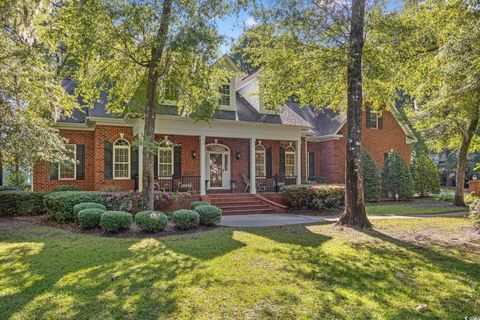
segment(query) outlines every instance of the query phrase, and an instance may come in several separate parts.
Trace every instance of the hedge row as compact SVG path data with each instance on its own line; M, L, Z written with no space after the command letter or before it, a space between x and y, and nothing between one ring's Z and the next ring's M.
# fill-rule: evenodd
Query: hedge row
M290 208L295 208L314 209L318 210L334 208L341 206L344 202L345 187L338 185L332 185L292 185L284 187L282 192L282 196L286 204Z
M39 215L45 213L44 198L47 193L41 192L34 192L12 191L2 191L0 194L0 216L6 216Z
M75 219L74 210L74 206L81 203L91 202L95 203L104 204L105 199L100 193L96 192L70 191L66 191L64 192L55 192L45 195L45 206L48 214L55 218L59 222L73 221Z

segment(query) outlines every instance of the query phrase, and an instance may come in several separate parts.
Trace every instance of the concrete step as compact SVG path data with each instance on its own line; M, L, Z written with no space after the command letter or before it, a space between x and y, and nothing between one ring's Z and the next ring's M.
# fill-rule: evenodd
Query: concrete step
M218 207L222 209L222 210L239 209L241 208L247 210L263 209L268 208L270 207L262 202L259 203L257 203L246 205L238 206L234 204L224 205L215 205Z
M242 209L231 209L223 211L223 215L232 215L251 214L255 214L270 213L274 213L275 211L269 208L264 208L266 209L256 209L252 210Z

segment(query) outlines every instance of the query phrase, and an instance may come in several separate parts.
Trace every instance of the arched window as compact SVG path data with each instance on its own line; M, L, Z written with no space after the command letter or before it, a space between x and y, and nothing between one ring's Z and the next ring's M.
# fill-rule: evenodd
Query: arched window
M259 144L255 146L255 168L256 176L259 177L263 177L266 175L265 170L265 158L266 160L265 151L265 147L260 144Z
M113 148L113 179L130 179L130 146L128 141L122 138L115 141Z
M163 177L170 177L173 175L174 171L174 163L173 161L174 157L173 146L163 146L158 148L158 174L160 178Z
M290 145L285 148L285 175L288 176L295 176L295 148L291 145Z

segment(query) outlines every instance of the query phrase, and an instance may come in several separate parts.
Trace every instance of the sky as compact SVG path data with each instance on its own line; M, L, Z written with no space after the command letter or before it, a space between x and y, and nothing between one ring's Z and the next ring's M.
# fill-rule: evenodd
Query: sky
M218 23L219 33L226 37L225 43L222 46L220 50L222 54L227 53L229 50L233 42L242 34L245 27L253 27L256 23L253 17L246 12L242 10L238 15L234 15L228 16L222 19Z
M225 43L221 46L220 50L220 54L224 54L229 52L231 46L236 39L242 34L245 27L248 28L254 26L256 23L255 19L246 11L241 11L240 13L233 15L228 16L218 21L218 26L220 34L226 37ZM392 11L401 8L403 4L403 0L385 0L386 4L386 11Z

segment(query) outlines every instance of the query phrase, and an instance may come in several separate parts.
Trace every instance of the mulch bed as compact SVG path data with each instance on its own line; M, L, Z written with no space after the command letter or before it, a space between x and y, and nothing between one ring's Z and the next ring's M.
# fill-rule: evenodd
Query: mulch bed
M220 227L218 226L201 226L195 229L185 231L176 229L172 221L169 220L164 231L155 233L151 233L143 232L133 221L129 230L121 231L117 233L109 233L100 228L90 229L84 229L74 222L60 223L56 221L48 215L40 215L38 216L20 216L9 218L3 218L17 221L28 222L34 224L63 229L71 232L96 235L110 237L120 237L127 238L131 237L140 238L161 237L173 235L191 234L213 230Z

